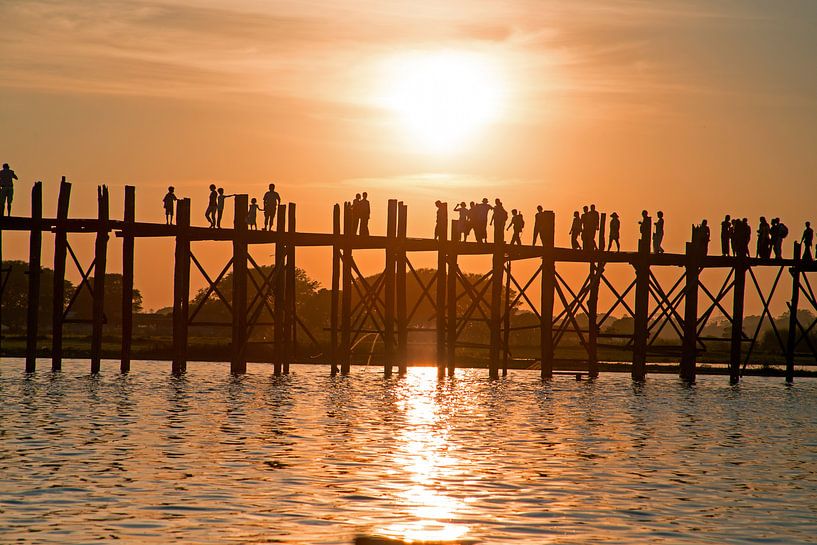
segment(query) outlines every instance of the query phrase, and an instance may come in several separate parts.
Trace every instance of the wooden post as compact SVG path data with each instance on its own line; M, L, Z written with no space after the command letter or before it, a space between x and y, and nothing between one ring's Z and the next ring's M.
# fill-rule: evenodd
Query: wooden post
M31 214L32 224L30 234L28 278L27 323L26 360L25 369L28 374L36 370L37 342L39 331L39 314L40 298L42 231L42 181L37 181L32 188L31 199Z
M588 296L588 311L587 315L588 321L588 376L595 379L598 375L598 301L600 278L603 273L603 264L591 261L589 266L590 282L590 288Z
M540 367L542 379L552 379L554 353L553 342L553 315L555 280L555 258L554 254L555 236L555 215L553 211L545 211L543 230L541 234L543 244L541 262L540 311L540 357L541 363Z
M407 360L408 324L407 313L407 269L406 246L407 224L407 206L399 201L398 206L397 241L396 272L396 303L397 325L397 350L398 372L401 376L406 374Z
M342 271L341 314L341 374L346 375L350 373L351 359L351 313L352 269L351 265L352 253L352 238L354 234L354 222L350 203L346 202L344 206L343 221L343 248Z
M792 296L789 305L789 327L786 350L786 375L785 379L787 383L793 382L794 374L794 367L797 339L797 330L798 322L797 315L799 303L800 282L801 270L801 244L795 241L793 254L794 258L794 263L790 270L792 277Z
M459 241L461 235L458 220L451 220L451 241L448 247L447 258L447 355L447 368L449 377L455 376L456 368L457 313L457 296L456 291L457 281L458 261L456 245Z
M601 252L606 250L605 242L606 230L606 213L601 213L600 217L600 221L598 239L598 248Z
M63 175L60 185L58 201L55 236L54 269L52 299L52 371L61 371L62 353L62 340L64 316L65 292L65 275L67 251L67 231L64 223L67 219L70 199L71 185Z
M178 200L176 214L176 234L174 264L173 322L173 358L171 372L177 376L186 372L189 318L190 260L190 230L191 202L189 198Z
M123 236L123 250L122 258L123 262L122 285L122 324L121 339L120 372L125 373L130 371L133 324L133 295L134 273L134 241L133 228L135 220L135 188L131 186L125 186L124 219L122 232Z
M385 250L384 289L385 293L384 312L384 346L385 350L384 371L385 376L391 376L395 359L395 289L396 247L395 249L397 226L397 199L389 199L387 210L387 238Z
M282 373L286 358L287 350L287 337L288 319L285 312L286 306L285 300L286 284L286 246L280 235L275 244L275 252L273 288L274 337L273 350L274 375L278 375ZM279 235L285 233L286 219L286 205L279 205L276 216L276 231Z
M436 290L436 333L438 378L445 377L446 367L446 303L445 299L446 293L446 254L448 235L448 214L447 203L442 203L442 207L438 212L436 233L438 244Z
M338 344L338 322L341 258L340 253L341 219L340 204L335 204L333 208L333 235L332 258L331 302L330 315L330 335L331 375L334 376L338 373L338 363L340 354Z
M651 218L647 217L642 220L646 225L642 225L643 233L638 246L638 251L634 263L636 278L636 286L634 314L633 351L632 379L636 381L644 381L646 376L646 353L648 333L649 292L650 272L650 250Z
M105 282L107 259L107 246L109 235L109 195L107 185L102 185L98 190L98 216L97 233L95 247L95 257L93 291L93 310L91 356L91 373L95 374L100 371L102 354L102 341L105 317L104 309Z
M501 346L501 309L505 252L504 235L504 227L498 222L494 222L494 235L491 286L492 290L490 324L490 350L489 377L494 380L499 377L499 362Z
M248 260L247 229L248 199L247 194L235 195L233 246L232 319L231 373L236 374L246 373L247 322L247 264Z
M510 351L510 331L511 323L510 319L511 311L511 307L510 288L512 271L511 266L511 261L508 257L507 264L507 273L505 279L505 287L504 291L505 297L505 302L503 326L502 353L502 377L507 376L508 368L508 363Z
M742 353L743 331L744 298L745 294L745 280L748 264L744 256L733 258L735 262L735 276L733 286L733 304L731 338L730 347L730 384L736 384L740 378L741 357Z
M286 351L283 369L283 374L289 374L290 364L295 361L297 349L296 340L297 323L296 318L296 293L297 271L295 258L296 254L296 249L294 238L296 231L296 203L288 203L287 228L288 236L286 256L286 287L284 299L286 303L285 317L286 327Z
M680 365L680 379L693 384L696 379L697 347L698 305L700 262L702 247L693 236L693 241L686 244L686 280L684 296L685 304L683 328L682 353Z

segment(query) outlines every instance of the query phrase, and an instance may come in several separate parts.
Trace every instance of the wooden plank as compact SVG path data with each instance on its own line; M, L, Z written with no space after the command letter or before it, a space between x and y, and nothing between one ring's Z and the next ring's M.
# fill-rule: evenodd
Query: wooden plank
M340 245L341 225L341 216L340 205L336 203L333 208L333 228L332 265L330 327L331 375L337 375L339 358L340 353L338 343L338 322L341 263L340 261L341 251Z
M447 340L447 370L449 378L455 376L456 369L457 325L457 296L456 292L457 282L458 260L457 254L453 246L449 246L447 254L447 265L448 269L447 280L447 332L446 336ZM451 240L459 240L460 236L458 220L451 220Z
M447 203L442 203L437 220L437 258L436 297L435 301L436 311L436 336L438 377L444 377L446 370L446 290L446 255L448 236L448 210Z
M31 218L34 220L29 239L28 291L27 308L26 355L25 371L29 373L36 371L37 341L39 331L39 313L41 286L41 269L42 232L39 226L42 218L42 181L37 181L32 188L31 199Z
M799 265L802 251L800 242L794 242L794 254L795 265L789 269L792 276L792 295L789 304L789 326L786 349L786 383L792 383L794 376L794 368L795 352L797 341L797 329L798 325L797 314L799 305L800 283L800 279L801 273Z
M235 196L234 211L233 262L233 272L232 327L231 374L241 374L246 373L247 318L247 281L248 251L246 237L247 229L248 195L243 194Z
M122 320L120 364L120 372L125 373L130 372L133 325L133 295L134 273L134 239L131 228L135 220L135 186L125 186L125 194L124 211L122 255L123 270L122 275Z
M682 347L682 353L680 365L680 378L689 383L695 383L696 375L698 332L698 306L701 247L693 241L686 243L686 251L688 258L688 263L686 267L686 279L684 297L685 302Z
M274 351L273 356L274 374L278 376L282 373L286 358L287 346L286 332L287 328L286 305L285 301L286 251L283 239L279 238L275 246L275 275L273 282L274 344L273 342ZM285 205L279 205L276 215L276 231L280 233L285 232L286 218L286 209Z
M643 226L644 232L639 241L637 258L634 264L636 279L634 314L633 352L632 357L633 363L631 373L633 381L644 381L646 377L646 358L648 329L649 295L649 286L651 257L650 250L650 242L652 225L650 216L642 220L647 224Z
M406 374L407 360L408 326L407 309L407 259L406 254L407 206L399 201L398 206L397 239L396 274L396 303L397 325L397 350L398 372L401 376Z
M67 232L59 225L55 230L54 271L52 293L52 371L60 371L63 354L62 345L65 296L65 275L67 251ZM57 226L67 220L70 201L71 185L63 175L60 185L57 210Z
M173 322L173 358L171 366L171 373L178 376L186 371L188 341L190 285L190 251L189 228L191 212L191 202L189 198L178 200L176 214L176 236L174 262Z
M387 209L387 237L390 241L385 247L384 294L385 299L384 304L384 376L391 376L396 359L395 344L395 292L396 258L397 212L397 199L389 199Z
M540 341L541 379L550 379L553 374L554 347L553 342L553 315L555 280L555 264L553 251L555 236L555 213L551 211L545 211L543 233L542 231L543 252L541 258L540 312Z
M499 377L499 362L501 347L501 333L503 273L505 254L504 227L498 222L494 222L494 234L491 287L491 309L489 326L490 330L490 348L489 377L494 380Z

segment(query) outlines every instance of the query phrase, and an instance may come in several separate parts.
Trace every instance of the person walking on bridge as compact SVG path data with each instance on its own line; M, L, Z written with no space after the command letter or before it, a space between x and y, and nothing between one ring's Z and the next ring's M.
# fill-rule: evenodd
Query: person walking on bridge
M579 242L579 238L582 232L582 223L579 211L574 211L571 227L569 233L571 241L571 247L573 250L577 250L581 249L581 245Z
M765 216L760 216L757 234L756 257L765 259L769 259L771 251L770 231L770 227Z
M537 241L538 236L543 246L545 243L544 234L545 218L545 214L542 205L537 205L537 212L535 215L533 233L533 237L532 246L535 246Z
M208 220L210 228L216 228L217 200L218 195L214 184L210 184L209 188L210 192L208 202L208 206L205 213L205 218Z
M269 190L263 195L264 225L264 230L272 230L276 213L281 200L279 193L275 191L275 184L270 183L268 187Z
M235 196L234 194L226 195L224 193L224 188L219 187L217 191L218 195L217 200L217 228L221 229L221 223L223 215L225 204L226 197L227 198Z
M465 202L463 201L456 206L453 211L458 212L457 228L458 230L458 240L466 241L468 232L470 230L469 226L468 209Z
M653 247L654 253L659 254L665 253L662 247L662 243L664 235L664 225L663 212L658 210L657 215L658 219L655 224L655 231L653 237Z
M512 209L512 215L511 220L506 230L513 228L513 234L510 243L511 244L521 245L521 234L524 227L524 222L523 215L516 209Z
M359 232L360 236L369 236L369 222L371 213L370 202L367 197L368 197L367 192L363 192L362 197L358 204L358 210Z
M721 242L722 256L726 256L730 255L730 243L732 236L731 232L732 228L731 215L726 215L721 223L721 236L720 234Z
M801 238L802 250L802 256L803 260L808 261L812 261L812 250L813 240L814 234L809 221L805 221L805 228L803 234Z
M491 224L495 226L495 232L504 232L506 223L508 219L508 214L499 198L496 198L492 216L491 220ZM498 240L494 240L495 244Z
M8 164L4 163L0 172L0 217L2 217L6 208L7 214L10 218L14 191L14 183L13 181L18 179L14 171L10 169Z
M615 242L617 248L616 252L620 252L620 222L618 214L614 211L611 215L610 224L610 230L608 240L608 244L607 251L610 251L614 242Z

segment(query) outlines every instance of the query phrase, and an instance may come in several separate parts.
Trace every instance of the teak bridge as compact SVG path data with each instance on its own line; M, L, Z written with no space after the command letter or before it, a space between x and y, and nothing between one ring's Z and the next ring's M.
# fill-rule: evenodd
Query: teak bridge
M91 324L91 373L100 372L104 323L104 291L110 233L122 241L122 297L121 372L129 372L132 352L134 243L140 237L169 237L175 239L172 372L181 374L186 368L190 326L231 327L231 372L244 374L254 328L272 327L272 362L275 374L288 373L290 363L298 360L298 337L302 335L320 349L333 374L350 372L353 350L363 335L375 334L382 340L384 373L406 372L409 335L421 329L409 327L422 300L434 308L435 330L438 375L453 374L457 365L457 350L475 347L461 338L469 322L487 324L490 378L506 373L511 355L509 336L517 329L538 329L538 361L543 379L554 375L554 351L567 335L574 335L586 356L581 358L590 377L599 373L598 349L615 340L632 354L632 378L639 381L646 378L648 355L668 352L657 340L662 331L673 331L679 343L672 352L680 358L680 377L695 381L698 356L712 343L728 344L730 380L737 382L756 348L764 320L770 324L786 362L786 380L792 382L796 357L817 358L810 336L817 323L802 323L797 311L801 302L817 310L817 301L807 274L817 271L817 263L801 259L797 242L791 259L763 259L729 256L709 256L701 243L688 242L684 254L652 254L648 234L640 239L637 252L585 251L554 247L554 212L546 212L542 246L507 245L503 226L495 226L493 243L460 242L456 220L435 239L407 238L407 206L396 200L388 200L386 236L356 236L349 203L333 206L333 233L297 232L295 203L278 206L276 231L247 230L248 196L236 195L233 229L218 229L190 226L190 199L178 200L176 225L136 222L134 186L125 187L123 220L110 219L108 187L98 187L98 217L91 219L69 219L71 184L62 179L55 218L42 217L42 182L33 185L31 217L0 217L0 259L2 255L2 231L22 231L30 233L26 358L26 372L35 371L41 280L41 250L44 231L54 233L52 370L62 369L64 323L80 322ZM296 254L303 247L331 247L332 272L328 351L299 318L296 306ZM230 311L230 323L196 322L201 305L191 309L190 290L191 269L199 272L208 284L203 302L213 295ZM208 273L192 251L194 243L219 241L232 244L232 256L216 276ZM791 278L788 333L777 329L768 306L786 268ZM385 258L382 274L365 278L354 259L357 250L380 250ZM748 279L764 307L760 323L749 332L744 326L744 301ZM419 252L436 253L437 270L432 280L423 282L409 259ZM457 263L460 256L490 255L491 267L480 276L466 275ZM94 260L84 267L71 245L72 237L95 235ZM633 319L631 333L601 333L601 328L616 310ZM702 333L715 312L729 320L731 336L706 338ZM68 312L83 288L92 296L92 316L82 320ZM558 270L566 263L587 264L587 273L578 287L572 286ZM82 278L71 301L65 304L64 282L67 263L75 265ZM250 248L274 244L274 265L263 271L251 254ZM511 327L510 317L517 304L529 305L537 323ZM725 279L713 290L699 278L706 269L724 270ZM616 266L628 269L628 285L617 289L607 271ZM772 270L776 277L770 289L764 291L754 271L761 266ZM661 267L681 272L673 283L662 285L654 272ZM409 274L421 286L420 301L407 301ZM534 274L519 279L518 262L533 262ZM225 297L220 285L230 271L232 275L232 298ZM601 290L612 303L609 308L598 308ZM605 218L603 213L598 247L603 248ZM3 269L1 285L5 287L10 272ZM443 208L444 226L448 227L447 208ZM795 351L801 345L809 349L804 355Z

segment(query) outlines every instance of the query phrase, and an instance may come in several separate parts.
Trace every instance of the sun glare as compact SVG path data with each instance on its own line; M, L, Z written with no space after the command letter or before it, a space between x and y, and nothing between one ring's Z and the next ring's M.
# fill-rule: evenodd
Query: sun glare
M460 52L437 52L406 55L390 60L387 67L386 87L382 99L383 105L394 113L411 146L422 151L441 154L460 151L492 122L498 118L502 104L501 81L493 63L479 54Z

